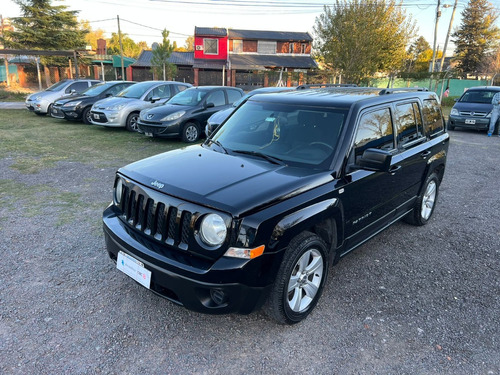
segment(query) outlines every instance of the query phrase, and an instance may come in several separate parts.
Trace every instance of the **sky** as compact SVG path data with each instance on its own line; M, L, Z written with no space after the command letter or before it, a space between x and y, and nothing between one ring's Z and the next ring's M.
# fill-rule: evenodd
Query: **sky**
M238 29L309 32L314 38L313 28L316 19L323 11L323 5L333 4L333 0L325 3L326 0L121 0L58 0L51 3L55 5L67 5L70 10L79 10L78 19L89 20L92 29L103 29L107 38L113 32L117 32L117 16L119 16L121 31L137 42L146 41L149 46L154 42L162 42L161 31L165 28L170 31L169 40L177 42L177 46L183 46L187 37L194 34L194 27L221 27ZM416 21L418 36L424 36L432 48L433 42L437 0L404 0L401 7ZM443 49L452 13L454 0L441 0L441 16L438 23L437 45ZM20 16L19 7L11 0L2 0L0 11L4 18ZM469 0L459 0L452 31L460 25L462 12ZM447 51L448 57L453 51L454 47L450 39ZM500 11L500 0L489 0Z

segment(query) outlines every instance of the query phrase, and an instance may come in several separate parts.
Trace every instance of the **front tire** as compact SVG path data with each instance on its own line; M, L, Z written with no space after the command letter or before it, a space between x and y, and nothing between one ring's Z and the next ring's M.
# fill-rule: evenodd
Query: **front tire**
M285 254L276 278L265 306L266 313L280 324L295 324L306 318L316 305L321 295L327 277L328 267L327 244L318 236L310 232L302 232L291 241Z
M196 142L199 138L200 134L200 130L197 124L193 122L187 122L182 129L182 134L181 134L183 142L190 143Z
M92 108L88 107L84 109L82 113L82 121L86 124L91 124L91 115L90 111L91 109Z
M132 113L128 115L126 122L126 129L131 132L138 132L138 124L137 124L139 117L139 113Z
M434 211L438 196L439 186L439 180L438 176L433 172L427 179L423 189L422 194L418 197L414 207L412 211L405 217L405 221L412 225L421 226L425 225L430 219Z

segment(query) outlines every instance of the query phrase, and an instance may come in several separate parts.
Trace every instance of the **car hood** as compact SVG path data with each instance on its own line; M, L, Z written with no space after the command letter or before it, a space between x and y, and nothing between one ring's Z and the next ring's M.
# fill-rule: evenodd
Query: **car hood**
M211 124L215 124L219 125L228 118L235 109L234 107L232 107L219 111L215 113L208 119L207 123L213 125Z
M484 112L489 113L492 109L493 108L492 104L478 103L460 102L456 102L453 108L459 111L463 111L470 112L468 111L479 112Z
M110 97L98 101L94 104L94 108L105 109L103 108L109 107L115 105L130 105L135 104L133 105L140 104L145 103L145 102L139 99L132 98L116 97Z
M64 104L71 101L77 100L88 99L93 97L91 96L82 95L78 94L73 94L75 95L67 95L63 96L56 101L59 103Z
M298 194L332 181L334 177L327 171L314 171L304 168L299 168L277 165L256 158L225 154L205 148L199 145L195 145L161 154L133 163L120 169L119 173L148 187L184 200L215 208L230 213L235 217L240 216L249 211ZM157 186L163 186L160 190Z
M28 96L28 99L35 99L36 97L40 97L46 99L58 98L62 96L64 93L64 91L39 91L41 92L37 92Z
M149 115L153 115L154 118L161 117L180 111L185 110L190 110L196 107L191 106L179 105L175 105L169 104L168 103L152 108L146 110L145 113Z

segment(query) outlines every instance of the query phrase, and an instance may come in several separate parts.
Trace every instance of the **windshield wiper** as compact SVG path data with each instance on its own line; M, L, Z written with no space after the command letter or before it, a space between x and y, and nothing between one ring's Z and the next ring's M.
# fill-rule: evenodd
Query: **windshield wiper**
M237 153L249 155L259 157L271 162L272 163L280 165L286 165L286 163L282 160L278 158L262 153L256 151L242 150L231 150L232 152Z
M206 140L211 144L212 144L212 143L216 145L226 154L228 154L228 152L225 148L219 141L211 139Z

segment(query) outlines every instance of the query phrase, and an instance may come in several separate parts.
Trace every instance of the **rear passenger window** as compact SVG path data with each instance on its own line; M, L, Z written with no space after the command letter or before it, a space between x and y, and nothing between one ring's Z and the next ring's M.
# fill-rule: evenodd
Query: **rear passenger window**
M228 100L228 104L231 104L238 100L242 97L242 93L241 92L237 90L232 90L230 89L225 92L227 92Z
M405 104L397 105L397 114L398 118L397 127L397 134L398 144L403 147L407 146L412 142L421 138L423 134L422 129L422 123L417 103L407 103Z
M442 116L438 102L434 99L430 99L428 100L424 100L423 105L423 112L425 125L425 131L431 138L439 133L444 132L444 126Z
M355 157L361 156L366 149L373 148L385 150L390 150L394 149L394 142L393 129L390 109L387 108L382 109L367 113L362 115L356 135L354 147Z

